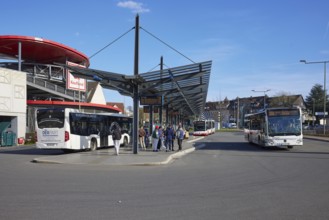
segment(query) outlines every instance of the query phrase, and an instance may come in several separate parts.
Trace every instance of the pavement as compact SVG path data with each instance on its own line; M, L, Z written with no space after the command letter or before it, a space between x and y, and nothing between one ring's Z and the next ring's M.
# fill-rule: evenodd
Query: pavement
M115 151L114 148L109 148L99 149L95 151L80 152L57 155L39 157L32 160L33 162L38 163L65 164L77 164L100 165L109 165L116 166L114 165L125 166L149 166L169 164L176 159L180 158L194 151L198 148L204 147L204 144L196 145L195 142L204 138L205 137L198 137L190 136L189 139L183 141L183 147L182 151L174 151L168 152L165 151L153 152L152 149L143 150L139 150L137 154L134 154L131 148L120 148L120 156L115 155ZM310 139L329 142L329 137L323 137L304 135L304 139ZM175 141L175 146L176 150L179 148Z
M57 155L39 157L32 160L32 162L39 163L64 164L78 164L101 165L109 165L132 166L147 166L162 165L170 163L174 160L179 158L196 150L197 147L202 147L202 145L198 146L195 146L194 142L202 139L205 137L198 137L190 136L189 139L183 141L182 150L180 151L171 151L167 152L165 151L153 152L151 148L149 148L146 150L139 150L137 154L134 154L131 148L120 148L120 154L116 156L114 148L105 148L94 151L80 152ZM175 149L177 150L179 145L175 141Z

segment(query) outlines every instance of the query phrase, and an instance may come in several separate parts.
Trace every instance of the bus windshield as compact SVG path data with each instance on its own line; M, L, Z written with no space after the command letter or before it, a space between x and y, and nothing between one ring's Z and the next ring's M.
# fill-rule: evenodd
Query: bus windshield
M45 128L63 128L64 126L64 119L65 115L64 113L64 109L38 109L36 114L37 120L37 124L38 128L42 129Z
M301 135L301 131L300 118L298 115L293 115L291 116L269 116L268 119L269 136L284 135Z
M194 123L194 131L205 131L206 127L205 129L205 122L203 121L199 121L198 123L198 121Z

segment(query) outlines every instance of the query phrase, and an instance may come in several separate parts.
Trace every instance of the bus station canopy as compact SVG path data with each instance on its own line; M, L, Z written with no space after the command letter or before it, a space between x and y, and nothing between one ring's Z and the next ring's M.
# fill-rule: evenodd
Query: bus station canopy
M162 105L165 109L167 107L169 112L178 113L182 115L200 115L204 110L207 94L210 76L212 61L208 61L198 63L155 71L143 73L136 75L127 75L99 70L79 67L75 66L66 66L75 77L84 78L90 80L99 81L103 88L106 88L118 91L120 94L133 97L134 91L134 86L138 84L138 93L140 99L145 98L163 97Z

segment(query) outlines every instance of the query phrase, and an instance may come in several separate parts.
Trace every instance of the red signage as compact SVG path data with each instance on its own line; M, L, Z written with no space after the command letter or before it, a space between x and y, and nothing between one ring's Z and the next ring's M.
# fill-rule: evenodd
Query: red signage
M86 79L75 77L73 76L69 70L67 72L67 78L66 82L67 86L67 89L73 90L86 92ZM67 62L67 65L72 66L77 66L85 68L85 66L70 62Z

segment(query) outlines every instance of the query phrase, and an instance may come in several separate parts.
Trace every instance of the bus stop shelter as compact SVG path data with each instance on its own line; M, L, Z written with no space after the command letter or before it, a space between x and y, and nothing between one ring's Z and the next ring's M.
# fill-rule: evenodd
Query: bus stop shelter
M90 80L99 81L103 88L111 89L118 91L121 95L133 97L134 92L133 88L136 84L138 87L138 95L140 99L147 97L164 97L163 99L162 106L167 106L169 111L178 111L183 115L200 115L204 110L207 94L210 76L211 66L212 62L209 61L166 69L143 73L136 76L134 75L128 75L87 68L82 68L74 66L66 66L71 71L74 76Z
M103 88L111 89L118 91L121 95L133 97L135 103L139 103L144 104L153 99L153 105L160 105L166 108L168 112L175 112L183 116L200 115L204 110L208 89L211 69L212 61L204 61L206 62L195 63L188 65L154 71L132 75L128 75L81 67L75 66L66 66L74 76L100 82ZM138 125L133 125L134 130L133 132L136 136ZM132 138L136 140L135 146L137 144L137 138ZM160 104L157 100L161 100Z

